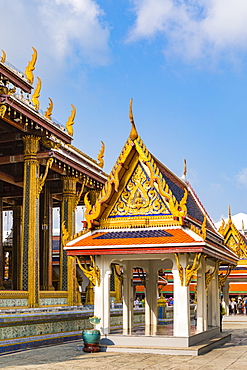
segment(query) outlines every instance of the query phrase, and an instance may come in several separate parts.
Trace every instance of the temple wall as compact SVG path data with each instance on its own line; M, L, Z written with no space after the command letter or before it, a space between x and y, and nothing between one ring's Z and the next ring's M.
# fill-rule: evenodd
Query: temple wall
M12 307L17 308L28 308L28 292L22 291L1 291L0 306L0 310L6 308ZM68 292L52 291L40 291L40 307L49 306L60 306L67 305L68 301Z

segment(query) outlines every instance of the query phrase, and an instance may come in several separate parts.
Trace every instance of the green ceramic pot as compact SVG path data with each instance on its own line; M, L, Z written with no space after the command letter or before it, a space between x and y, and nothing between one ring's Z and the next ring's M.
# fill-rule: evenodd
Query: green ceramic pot
M95 329L90 329L92 330L83 330L82 333L82 338L84 342L84 346L83 351L86 352L99 352L100 350L99 344L100 340L100 331Z

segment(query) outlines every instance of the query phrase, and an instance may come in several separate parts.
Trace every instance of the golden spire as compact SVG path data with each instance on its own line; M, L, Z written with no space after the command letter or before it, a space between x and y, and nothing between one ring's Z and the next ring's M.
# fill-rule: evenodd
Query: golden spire
M31 99L37 111L38 109L39 111L40 103L38 99L40 95L40 93L42 82L40 78L38 76L37 79L38 81L35 89Z
M183 175L182 173L181 179L185 182L187 182L186 176L187 172L187 163L185 158L184 161L184 166Z
M242 219L242 231L244 231L244 221Z
M98 160L97 164L99 164L97 165L102 168L104 167L104 163L103 156L104 158L105 145L103 141L101 141L102 145L99 153L97 158Z
M76 110L75 106L71 104L72 108L71 114L66 123L66 127L67 131L70 136L73 136L73 127L72 127L74 123L75 113L76 115Z
M137 140L138 135L135 125L133 115L132 109L132 105L133 99L130 99L130 103L129 116L130 122L132 125L131 131L129 137L130 135L130 139L134 141L136 138Z
M2 56L0 61L2 62L0 63L5 63L6 58L6 54L4 50L2 50Z
M37 60L37 50L33 47L32 46L33 52L34 52L32 56L31 61L29 61L27 66L25 70L25 74L27 78L28 82L31 82L29 83L33 84L34 78L33 72L35 68L35 64Z
M49 119L51 119L52 112L53 108L53 102L51 98L48 98L50 102L48 107L46 111L45 112L44 116Z
M187 172L187 163L185 158L184 161L184 169L183 174L186 178Z
M231 215L231 209L229 204L228 209L228 215L229 221L227 222L232 222Z

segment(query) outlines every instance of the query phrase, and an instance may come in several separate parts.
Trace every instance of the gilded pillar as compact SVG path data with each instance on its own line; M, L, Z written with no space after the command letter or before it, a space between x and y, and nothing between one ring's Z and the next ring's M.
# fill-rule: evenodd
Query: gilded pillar
M21 239L22 217L22 206L18 205L13 207L13 244L12 263L13 269L12 273L13 279L13 289L16 290L20 290L21 282L21 273L20 275L21 269Z
M4 289L3 283L4 273L4 261L3 244L3 232L2 234L3 226L3 206L2 199L0 196L0 290Z
M122 301L122 279L121 270L119 265L117 265L116 267L115 265L113 272L114 270L114 278L115 296L115 303L121 303Z
M62 234L65 228L68 237L69 237L75 234L75 212L77 195L76 192L76 187L77 179L74 177L63 177L63 191L61 209L61 215L60 219L61 225L60 229ZM61 236L60 249L60 265L59 278L60 290L68 291L68 305L77 305L77 291L76 268L76 263L75 258L71 256L67 257L67 255L63 248L65 242L63 236Z
M40 222L41 226L40 231L40 262L41 266L40 273L40 284L42 290L54 290L54 287L52 285L52 196L50 190L49 183L46 183L44 186L43 192L40 197Z
M39 303L39 192L38 194L39 186L39 163L37 159L37 154L40 137L30 136L23 137L24 147L24 173L23 206L23 213L22 217L23 221L22 234L23 245L22 252L22 284L21 289L29 291L29 307L38 307Z

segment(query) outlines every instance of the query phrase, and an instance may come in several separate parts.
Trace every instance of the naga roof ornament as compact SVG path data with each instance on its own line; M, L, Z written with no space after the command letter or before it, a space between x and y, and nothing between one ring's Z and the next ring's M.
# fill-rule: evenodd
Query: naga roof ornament
M130 100L129 117L131 125L132 125L131 131L129 136L132 141L133 139L133 142L136 138L137 140L138 135L134 121L133 115L132 106L133 99L130 99Z
M72 109L71 114L68 119L66 123L66 127L67 131L70 136L73 136L73 132L74 132L73 128L74 120L76 113L76 109L74 105L72 103L71 105Z
M38 76L37 79L38 81L35 89L31 99L37 111L40 107L40 103L38 99L40 97L40 93L42 82L40 78Z
M0 62L3 63L5 63L6 59L6 54L4 50L2 50L2 54Z
M187 180L186 176L187 174L187 162L185 158L184 161L184 166L183 175L182 173L181 179L186 182Z
M33 55L32 56L31 61L29 61L27 66L25 70L25 74L27 78L28 82L31 82L29 83L33 84L34 78L33 71L35 70L35 66L37 59L37 50L33 47L32 46L33 51Z
M51 119L51 117L53 109L53 102L51 98L47 98L49 99L49 105L46 111L45 112L44 116L49 119Z
M105 149L105 145L103 141L101 141L102 145L99 153L97 158L98 160L97 164L98 164L99 167L103 168L104 166L104 159L103 161Z

